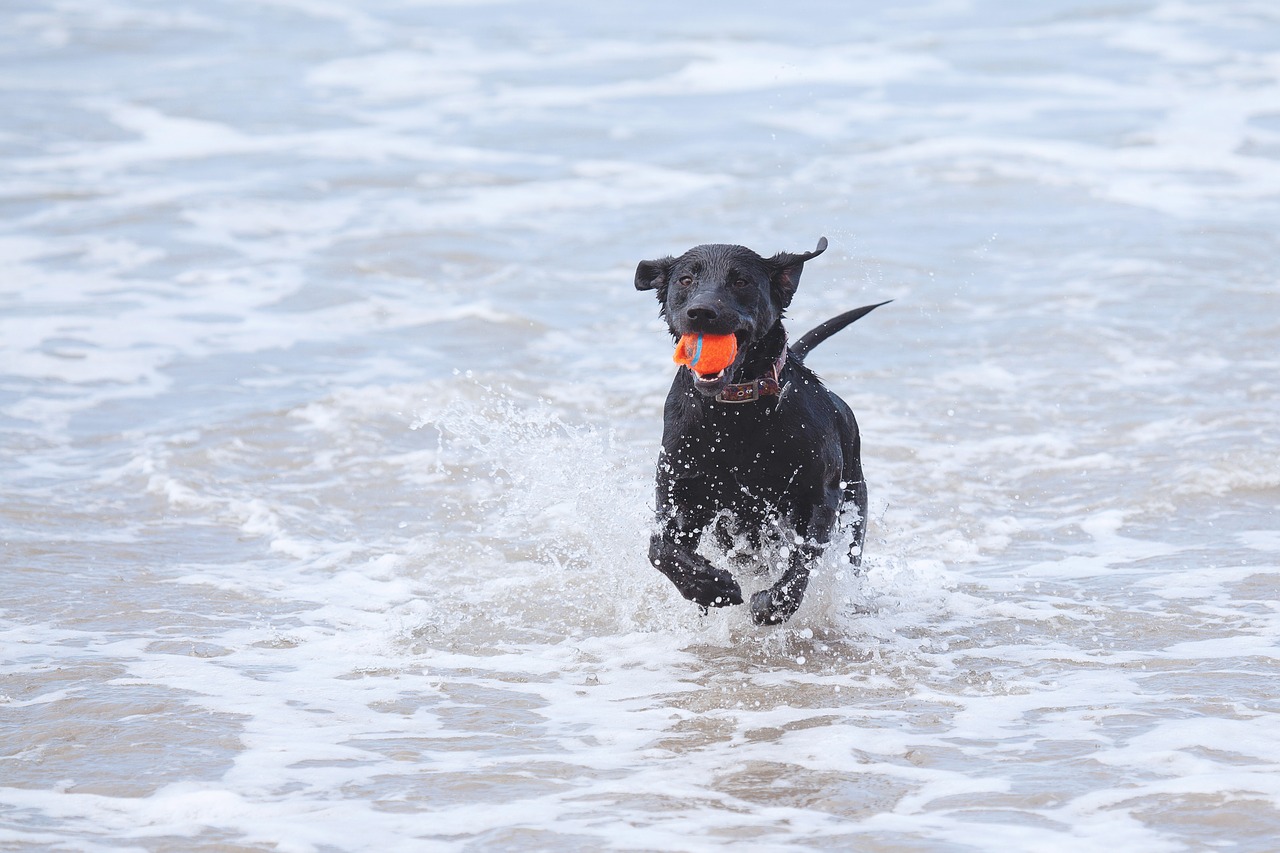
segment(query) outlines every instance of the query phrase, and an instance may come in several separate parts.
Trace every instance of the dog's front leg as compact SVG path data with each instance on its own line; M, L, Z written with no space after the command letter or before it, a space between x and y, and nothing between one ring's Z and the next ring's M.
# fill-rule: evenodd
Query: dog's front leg
M701 531L682 531L669 523L651 537L649 553L651 563L674 584L683 596L704 608L740 605L743 601L739 584L729 572L715 567L705 558L695 552Z
M672 475L673 465L663 463L658 469L656 496L659 530L651 537L649 555L651 564L670 580L685 598L705 608L743 604L741 587L729 571L717 568L696 552L703 534L714 518L719 483L703 477L681 478Z
M773 586L755 593L751 601L751 612L754 623L762 625L775 625L786 621L795 613L802 601L809 579L811 566L821 556L837 517L838 497L829 495L825 501L813 511L811 518L797 525L796 543L790 547L787 565L782 576Z
M802 601L809 579L811 564L821 555L823 548L819 545L806 541L791 547L787 566L782 576L773 586L755 593L751 600L751 612L754 623L761 625L775 625L786 621L795 613Z

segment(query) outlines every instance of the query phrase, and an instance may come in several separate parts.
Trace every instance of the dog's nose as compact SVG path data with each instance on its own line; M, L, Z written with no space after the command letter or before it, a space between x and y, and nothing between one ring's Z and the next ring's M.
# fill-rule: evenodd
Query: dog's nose
M714 322L718 317L718 313L714 305L704 304L690 305L686 310L686 314L689 319L696 322Z

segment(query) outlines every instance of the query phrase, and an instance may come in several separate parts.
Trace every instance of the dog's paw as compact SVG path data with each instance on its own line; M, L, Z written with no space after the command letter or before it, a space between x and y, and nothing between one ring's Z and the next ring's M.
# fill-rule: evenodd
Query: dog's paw
M744 603L740 586L728 571L713 569L698 578L689 598L704 608L715 607L737 606Z
M799 601L792 597L776 593L774 589L767 589L756 592L751 598L751 613L753 621L758 625L776 625L787 621L795 612L799 605Z

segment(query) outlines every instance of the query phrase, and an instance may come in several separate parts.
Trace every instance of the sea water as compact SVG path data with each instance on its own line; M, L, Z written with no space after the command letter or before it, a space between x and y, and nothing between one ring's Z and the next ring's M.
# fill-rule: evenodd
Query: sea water
M1280 836L1280 235L1280 6L1255 0L854 3L675 3L10 0L0 14L0 848L7 850L487 850L492 849L1275 850ZM807 265L788 323L793 336L849 307L895 300L815 350L808 362L858 413L872 504L866 571L824 558L802 610L784 627L757 628L742 607L701 614L646 562L663 398L675 365L654 297L631 287L635 263L713 241L800 253L824 235L832 249Z

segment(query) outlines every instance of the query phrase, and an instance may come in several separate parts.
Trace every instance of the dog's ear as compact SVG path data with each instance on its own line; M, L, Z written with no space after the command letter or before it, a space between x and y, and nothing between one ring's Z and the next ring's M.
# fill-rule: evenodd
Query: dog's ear
M641 261L637 267L635 275L635 288L640 291L658 289L660 300L665 292L671 267L674 261L673 257L669 256L661 259Z
M783 308L788 307L798 286L804 263L820 255L827 249L828 241L824 235L819 240L814 251L800 254L781 252L769 259L768 263L772 269L771 280L778 303Z

